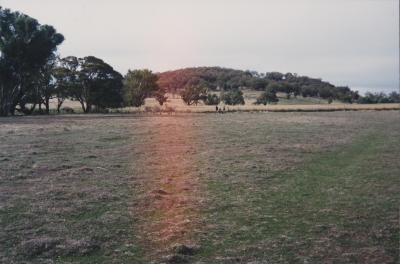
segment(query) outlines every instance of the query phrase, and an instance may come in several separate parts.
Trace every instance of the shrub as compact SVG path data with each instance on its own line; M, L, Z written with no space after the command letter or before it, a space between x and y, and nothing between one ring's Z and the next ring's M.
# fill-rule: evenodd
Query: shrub
M220 98L215 94L208 94L204 101L205 104L208 105L218 105L220 102Z
M274 90L267 89L267 91L263 92L257 99L255 103L256 104L261 104L265 105L271 103L275 103L279 101L279 100L277 97L276 92L272 91Z
M243 92L239 90L231 90L222 94L221 99L225 104L230 105L237 105L239 104L244 105L245 103L243 95Z
M167 102L168 98L165 94L166 94L164 90L161 89L154 93L155 100L156 99L160 105L161 106L165 103Z
M196 85L193 85L185 87L185 89L181 91L180 96L181 94L182 99L187 105L191 105L193 104L197 105L200 100L205 100L207 92L207 88L202 86Z

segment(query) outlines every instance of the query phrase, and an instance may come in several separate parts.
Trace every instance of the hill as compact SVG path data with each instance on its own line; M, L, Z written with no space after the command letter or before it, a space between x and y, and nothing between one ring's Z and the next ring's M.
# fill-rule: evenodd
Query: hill
M244 89L261 91L270 90L278 92L286 93L288 98L292 96L302 95L304 97L316 97L333 100L339 100L345 102L352 102L358 99L359 96L357 92L353 91L348 87L342 87L334 85L321 79L298 75L295 73L286 73L274 72L260 73L253 71L247 71L218 67L193 67L158 73L159 78L158 83L160 87L171 93L176 93L184 89L189 86L193 86L197 85L204 86L213 91L239 89Z

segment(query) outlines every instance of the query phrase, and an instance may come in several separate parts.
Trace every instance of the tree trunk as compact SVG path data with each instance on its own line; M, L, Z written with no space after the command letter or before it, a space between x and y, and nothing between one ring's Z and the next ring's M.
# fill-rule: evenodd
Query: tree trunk
M49 98L46 98L45 100L45 104L46 114L49 114L50 113Z
M1 106L0 104L0 116L8 116L10 113L10 105L6 102L0 102Z
M83 100L79 100L80 103L82 108L83 112L86 113L86 109L85 102Z
M26 107L25 103L20 103L19 106L20 106L20 110L23 114L28 115L32 114L32 113L36 107L37 104L35 103L29 108Z
M90 113L92 108L92 105L87 103L86 108L86 112L84 113Z
M15 114L17 104L13 104L11 105L9 110L11 115L14 116Z
M63 99L58 98L57 101L57 113L59 114L60 113L60 109L64 101Z
M9 116L7 115L11 114L11 103L5 96L0 98L0 116Z

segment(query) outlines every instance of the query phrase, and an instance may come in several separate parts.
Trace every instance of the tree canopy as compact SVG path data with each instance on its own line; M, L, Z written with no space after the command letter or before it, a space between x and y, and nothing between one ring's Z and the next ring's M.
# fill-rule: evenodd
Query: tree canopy
M93 56L87 56L89 57L80 58L79 63L80 67L79 78L80 85L76 86L78 88L74 90L75 98L81 102L82 107L85 112L90 112L92 105L102 109L110 107L118 107L122 106L122 82L123 78L121 74L115 71L111 66L100 59Z
M39 79L40 72L49 60L54 58L56 49L64 40L63 35L59 34L52 26L39 24L37 20L18 12L13 12L8 9L4 9L0 7L0 106L0 115L6 115L14 113L18 104L20 111L27 112L26 105L28 103L37 104L39 99L38 92Z
M277 97L276 92L271 89L268 89L262 93L257 99L255 103L256 104L260 104L267 105L265 104L275 103L279 101L279 100Z
M156 94L157 92L157 98L162 105L166 100L164 95L157 84L158 76L151 71L146 69L141 70L129 70L124 79L124 89L123 87L124 99L125 105L130 106L139 107L145 103L145 99Z
M230 90L226 92L223 92L221 96L221 99L225 104L230 105L244 105L245 103L245 102L242 91L238 89L233 89L235 90Z
M187 105L191 105L193 104L197 105L200 100L206 100L207 94L207 88L203 86L197 85L191 85L182 90L180 94L182 98L182 99Z
M55 77L58 82L58 90L59 94L80 102L82 109L85 113L91 112L93 108L102 109L122 106L122 75L115 71L111 66L100 59L92 56L81 58L70 56L60 60L59 66L55 70Z

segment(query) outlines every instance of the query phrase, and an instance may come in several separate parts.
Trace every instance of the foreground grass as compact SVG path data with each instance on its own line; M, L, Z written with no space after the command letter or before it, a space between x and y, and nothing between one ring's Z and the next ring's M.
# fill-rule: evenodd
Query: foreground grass
M38 263L137 263L162 262L171 251L172 243L195 243L200 249L192 256L182 256L181 261L212 263L305 263L398 263L398 207L400 190L398 177L400 166L398 162L400 129L399 113L394 111L377 112L291 113L242 113L163 116L100 116L38 117L6 118L0 120L0 262L9 263L33 262Z
M400 154L400 149L392 146L398 144L398 139L386 137L385 133L378 133L361 138L349 146L337 150L331 153L319 155L310 159L307 164L289 174L278 172L265 179L257 181L257 186L232 185L224 181L211 181L209 185L214 195L214 208L204 211L210 222L224 223L208 233L202 242L204 250L201 259L217 261L222 263L235 262L265 261L276 263L398 263L398 253L399 230L398 221L399 177L400 165L396 161Z
M127 166L131 145L134 139L122 125L116 131L107 121L94 118L79 120L70 119L42 118L28 118L4 119L1 126L0 179L0 263L18 263L29 261L40 263L48 261L62 263L108 263L116 261L125 262L138 262L142 255L134 238L134 218L128 208L132 207L133 195L129 180L130 175Z

